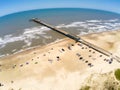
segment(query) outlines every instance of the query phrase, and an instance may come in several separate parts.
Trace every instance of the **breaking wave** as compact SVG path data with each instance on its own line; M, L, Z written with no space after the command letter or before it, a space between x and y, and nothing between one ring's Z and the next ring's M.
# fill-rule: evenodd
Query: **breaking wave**
M43 37L48 38L52 38L45 35L45 31L48 31L49 29L45 27L34 27L32 28L24 29L24 31L21 35L15 36L14 37L11 33L10 35L6 35L2 38L0 38L0 48L6 47L4 46L8 43L19 41L24 41L24 44L25 42L27 46L30 46L32 42L31 43L32 39L36 38L35 39L39 38L40 37L36 35L41 35Z

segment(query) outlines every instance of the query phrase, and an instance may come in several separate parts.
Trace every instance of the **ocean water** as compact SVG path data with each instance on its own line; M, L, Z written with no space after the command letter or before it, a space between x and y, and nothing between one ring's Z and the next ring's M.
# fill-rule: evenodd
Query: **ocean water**
M24 49L26 49L35 46L41 45L41 46L52 42L61 39L65 37L45 27L39 25L35 23L28 21L32 18L38 18L49 24L50 24L58 28L74 34L79 35L90 33L99 32L105 31L114 30L120 29L120 15L115 13L104 11L89 9L71 8L59 8L55 9L43 9L35 10L20 12L0 17L0 56L3 56L18 52Z

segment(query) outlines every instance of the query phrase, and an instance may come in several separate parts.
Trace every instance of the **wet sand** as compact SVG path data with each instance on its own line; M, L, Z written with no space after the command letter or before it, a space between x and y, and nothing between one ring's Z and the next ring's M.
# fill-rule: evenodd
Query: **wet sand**
M117 68L119 68L120 64L115 59L111 60L111 58L104 55L80 43L77 43L70 39L66 38L56 42L52 43L45 46L39 47L35 47L13 55L0 58L0 90L79 90L82 84L83 83L84 83L86 78L88 77L93 73L105 73L113 70ZM81 36L83 39L91 43L108 51L113 53L115 55L120 56L120 30L117 31L105 32L104 32L96 34L91 34L83 36Z

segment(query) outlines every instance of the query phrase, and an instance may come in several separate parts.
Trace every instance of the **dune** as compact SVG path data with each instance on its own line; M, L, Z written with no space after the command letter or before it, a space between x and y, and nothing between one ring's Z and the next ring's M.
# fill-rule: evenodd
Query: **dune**
M116 79L113 74L114 70L120 68L120 63L114 59L112 61L110 57L109 57L102 54L85 45L80 43L76 43L76 42L68 38L66 38L59 41L51 43L42 47L38 46L15 54L0 58L0 90L90 90L105 90L107 89L103 89L103 83L108 77L113 75L112 79L113 77L116 81ZM112 31L106 32L96 33L80 36L80 37L89 42L99 47L112 53L117 56L120 56L120 30L115 30L117 31ZM83 89L81 88L85 86L87 86L86 85L90 86ZM100 82L95 84L94 82ZM119 83L118 85L117 89L119 87Z

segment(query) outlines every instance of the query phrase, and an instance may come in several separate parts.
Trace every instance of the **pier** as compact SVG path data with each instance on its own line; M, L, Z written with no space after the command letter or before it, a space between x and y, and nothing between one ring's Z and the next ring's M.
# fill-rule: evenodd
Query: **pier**
M93 43L88 43L90 42L86 41L83 39L75 35L69 34L69 33L62 30L56 28L51 25L47 24L44 22L36 18L32 18L34 19L29 20L35 22L46 27L51 29L52 30L57 32L71 39L75 40L75 41L83 44L89 47L90 48L91 48L100 53L106 56L112 58L110 59L115 59L116 61L120 63L120 57L117 56L112 54L112 53L105 50L97 46L92 44Z

